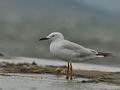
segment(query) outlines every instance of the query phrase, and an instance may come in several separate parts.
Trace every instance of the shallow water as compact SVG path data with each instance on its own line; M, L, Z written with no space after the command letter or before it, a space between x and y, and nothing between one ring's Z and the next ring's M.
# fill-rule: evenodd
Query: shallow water
M120 86L110 84L102 83L82 83L78 81L84 80L84 78L79 78L76 80L70 81L66 81L63 76L61 77L56 76L56 75L41 74L37 75L39 74L14 74L11 76L0 76L0 90L120 90ZM86 78L85 80L87 80Z

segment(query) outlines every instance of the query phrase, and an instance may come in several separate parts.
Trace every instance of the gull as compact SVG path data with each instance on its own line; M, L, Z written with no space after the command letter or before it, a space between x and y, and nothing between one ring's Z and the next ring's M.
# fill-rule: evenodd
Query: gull
M73 78L73 71L72 62L80 62L93 59L93 58L102 57L106 57L111 55L111 53L98 52L98 51L84 47L83 46L67 40L65 39L62 33L58 32L54 32L50 34L44 38L39 39L39 41L44 40L49 40L51 41L50 48L50 52L55 56L66 61L68 61L67 71L66 75L66 79L69 80L69 79L72 80Z

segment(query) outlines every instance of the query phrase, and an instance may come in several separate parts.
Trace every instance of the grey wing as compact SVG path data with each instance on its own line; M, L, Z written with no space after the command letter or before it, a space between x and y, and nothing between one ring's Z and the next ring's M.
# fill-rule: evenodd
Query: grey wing
M91 55L95 55L95 52L97 51L90 49L86 48L78 44L68 41L64 41L62 45L63 48L68 50L72 52L73 54L72 55L76 57L76 56L81 57L90 56Z

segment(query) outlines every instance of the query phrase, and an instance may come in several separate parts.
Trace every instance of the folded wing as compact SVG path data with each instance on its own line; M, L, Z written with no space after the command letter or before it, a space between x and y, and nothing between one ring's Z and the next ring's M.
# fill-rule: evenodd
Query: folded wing
M82 57L90 56L98 54L97 51L90 49L84 47L78 44L65 40L64 42L63 40L62 48L66 49L72 52L73 52L74 57L75 56Z

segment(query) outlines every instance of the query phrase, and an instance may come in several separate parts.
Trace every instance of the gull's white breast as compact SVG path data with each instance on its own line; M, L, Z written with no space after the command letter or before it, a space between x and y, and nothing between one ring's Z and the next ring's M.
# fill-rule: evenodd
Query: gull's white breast
M63 48L62 46L62 42L60 41L56 41L58 42L52 42L50 45L50 52L55 56L64 60L69 60L73 59L73 55L74 53L68 50Z

